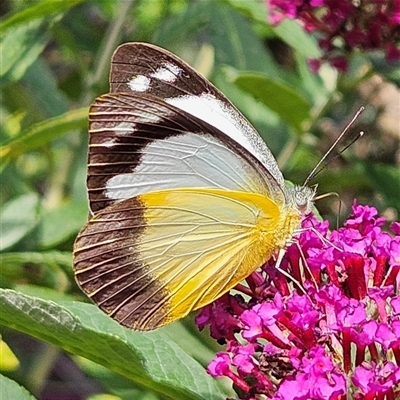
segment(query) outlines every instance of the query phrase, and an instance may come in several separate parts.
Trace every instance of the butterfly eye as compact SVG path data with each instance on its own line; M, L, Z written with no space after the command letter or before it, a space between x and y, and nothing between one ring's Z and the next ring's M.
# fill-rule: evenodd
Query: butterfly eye
M314 196L315 196L315 189L305 186L295 186L293 189L293 199L295 204L299 211L303 214L307 214L311 212L312 205Z

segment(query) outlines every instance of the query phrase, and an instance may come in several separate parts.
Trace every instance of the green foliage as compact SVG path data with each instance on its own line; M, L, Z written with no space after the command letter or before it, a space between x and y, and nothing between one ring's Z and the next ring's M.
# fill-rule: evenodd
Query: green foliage
M42 147L48 142L75 129L79 129L85 127L87 123L87 118L88 110L86 107L81 109L71 111L56 117L38 123L20 132L18 136L12 138L0 147L0 153L6 162L10 158L15 158L22 154L35 149L38 147Z
M90 359L132 380L137 386L149 389L174 399L219 399L224 396L214 380L205 374L202 366L187 354L162 331L143 333L135 332L125 329L109 318L93 305L67 301L48 301L18 293L13 290L0 290L0 322L4 325L49 342L70 352Z
M320 193L335 191L344 199L343 214L347 213L354 197L395 217L399 211L398 137L392 134L393 126L378 125L384 112L389 112L388 103L377 103L375 96L367 97L371 77L378 72L383 80L399 86L399 69L389 65L381 54L355 54L348 73L341 75L325 65L317 75L310 72L306 60L320 54L316 39L302 30L293 20L276 27L268 25L264 4L256 0L168 0L38 0L32 1L10 0L0 7L5 14L0 21L1 83L0 168L1 197L0 222L1 234L0 267L0 334L19 361L12 370L1 371L0 398L7 399L43 398L54 388L66 390L71 398L84 399L113 395L120 399L222 399L236 395L223 381L210 379L204 368L218 350L205 334L197 332L190 319L151 333L132 332L119 326L86 301L74 282L71 261L72 241L87 219L87 196L85 187L88 107L95 97L107 91L110 56L119 43L131 41L147 41L164 47L178 54L214 82L254 124L277 158L286 178L301 183L360 105L365 104L366 110L353 131L365 130L367 135L316 178ZM317 205L322 215L336 220L337 203L327 201ZM67 364L74 368L74 373L53 379L58 367ZM400 123L396 114L393 124Z
M286 84L275 79L268 78L266 75L253 73L241 73L234 81L239 88L255 97L255 98L275 112L293 128L298 132L302 132L301 125L307 119L310 114L310 105L306 98L293 87Z
M14 381L0 374L0 399L8 399L31 400L35 400L35 397L31 395L28 391Z
M11 11L7 17L0 22L0 30L4 32L5 31L23 24L26 24L32 21L38 21L39 19L43 19L54 14L58 14L62 13L66 11L77 4L82 2L84 0L44 0L24 9L19 10Z

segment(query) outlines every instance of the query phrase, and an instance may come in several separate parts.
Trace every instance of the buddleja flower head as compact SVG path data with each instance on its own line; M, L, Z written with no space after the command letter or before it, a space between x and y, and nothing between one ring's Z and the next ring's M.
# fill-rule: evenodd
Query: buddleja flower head
M365 51L376 50L384 50L388 61L392 62L400 59L400 0L365 0L361 1L335 0L297 0L293 1L287 0L266 0L269 11L270 22L275 25L287 18L300 20L306 31L315 33L319 38L319 44L324 54L321 59L310 60L310 67L317 71L322 61L327 61L340 70L347 70L347 54L357 49Z
M327 221L321 222L312 216L305 218L302 224L303 230L296 243L288 247L281 266L293 276L301 290L287 277L277 270L273 260L247 278L248 286L240 285L236 288L244 294L228 294L202 310L196 320L201 330L209 324L212 337L222 343L227 343L226 351L219 353L208 367L208 372L215 377L225 376L230 378L242 399L305 400L342 400L346 399L365 400L392 400L400 398L400 296L396 290L400 281L400 222L390 225L391 234L381 230L386 220L378 216L376 208L354 204L353 213L340 229L329 232Z

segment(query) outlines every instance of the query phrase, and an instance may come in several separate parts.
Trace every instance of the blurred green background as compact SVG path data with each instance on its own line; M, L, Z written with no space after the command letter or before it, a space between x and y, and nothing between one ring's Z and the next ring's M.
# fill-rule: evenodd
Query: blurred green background
M400 200L400 65L389 65L381 54L352 54L348 73L341 74L326 65L315 75L308 70L307 60L321 54L315 38L303 32L295 21L287 21L275 28L268 25L265 4L254 0L136 0L5 0L0 3L0 63L1 95L0 116L1 252L0 279L3 290L0 313L1 399L33 398L16 384L21 384L38 399L54 400L109 399L216 399L235 395L224 382L215 383L201 368L195 373L197 362L205 367L219 348L204 334L198 334L191 318L143 338L138 334L125 337L122 328L109 339L110 347L133 342L132 359L127 351L126 365L116 360L118 352L107 349L103 362L94 344L92 358L86 349L101 336L92 335L98 321L104 321L102 314L89 330L78 306L70 300L86 301L74 282L71 263L72 242L88 216L86 188L87 110L94 97L107 92L111 52L122 42L143 41L157 44L179 55L221 89L255 126L276 157L286 179L301 184L361 105L367 108L352 129L353 135L365 130L365 135L324 169L311 183L318 183L318 193L336 192L341 200L333 196L316 204L321 215L336 224L337 215L342 219L349 213L354 197L361 203L376 206L389 221L398 219ZM169 356L142 352L150 339L155 346L165 339L173 350ZM176 367L180 359L186 367L175 377L165 371ZM60 317L64 311L78 319L71 325ZM190 370L194 384L182 380ZM135 372L130 363L144 366ZM199 381L202 372L209 387ZM189 355L184 362L179 352ZM105 328L108 333L118 327ZM153 359L155 369L148 368Z

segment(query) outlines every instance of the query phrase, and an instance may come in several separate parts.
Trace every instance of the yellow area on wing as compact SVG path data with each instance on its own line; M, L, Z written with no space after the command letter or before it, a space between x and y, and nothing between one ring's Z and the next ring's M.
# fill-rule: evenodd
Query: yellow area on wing
M300 214L297 210L284 208L269 198L255 193L214 189L175 189L152 192L139 197L144 206L144 218L146 226L137 243L138 255L152 278L162 285L168 294L163 304L153 304L144 311L143 319L147 320L162 307L168 310L161 320L152 322L156 325L162 325L184 316L193 310L208 304L232 288L273 255L292 235L300 220Z

